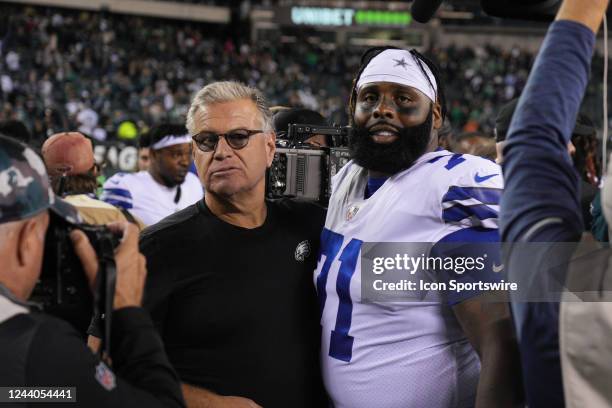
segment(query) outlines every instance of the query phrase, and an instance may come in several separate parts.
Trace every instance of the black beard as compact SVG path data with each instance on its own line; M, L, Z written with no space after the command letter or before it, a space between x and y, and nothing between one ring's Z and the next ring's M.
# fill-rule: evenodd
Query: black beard
M433 114L431 107L428 116L424 123L420 125L399 129L398 139L388 144L380 144L373 141L371 137L369 129L354 125L352 131L349 135L349 148L352 159L360 166L370 170L387 174L395 174L412 166L417 159L424 154L429 144L431 137Z

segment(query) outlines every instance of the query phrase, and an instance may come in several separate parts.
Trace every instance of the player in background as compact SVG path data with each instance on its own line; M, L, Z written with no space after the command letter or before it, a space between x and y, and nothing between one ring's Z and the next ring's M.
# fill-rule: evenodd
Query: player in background
M477 291L422 302L370 303L362 302L360 253L363 242L497 242L499 201L504 186L500 168L492 161L468 155L456 154L438 148L437 132L446 114L443 86L435 66L418 52L389 48L370 49L362 59L362 66L355 80L350 105L350 115L354 131L350 138L352 160L334 178L318 264L314 277L320 304L322 331L322 367L325 384L336 408L465 407L511 407L520 400L520 369L507 304L479 303ZM476 276L465 273L466 278L484 281L497 280L488 274Z
M152 128L149 133L150 151L150 161L148 170L135 173L117 173L105 182L102 197L104 201L127 210L142 221L146 226L154 224L166 217L202 199L203 195L203 188L197 177L187 171L191 160L191 139L185 127L181 125L162 124Z

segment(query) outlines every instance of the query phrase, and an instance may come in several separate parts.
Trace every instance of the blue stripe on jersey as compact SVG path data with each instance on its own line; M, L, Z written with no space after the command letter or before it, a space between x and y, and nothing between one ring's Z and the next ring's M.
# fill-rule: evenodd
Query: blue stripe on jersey
M129 209L133 208L133 206L131 202L121 201L123 200L118 200L108 197L109 198L104 198L103 201L116 207L122 208L125 209Z
M475 199L484 204L491 204L498 205L500 201L503 189L497 188L473 187L469 187L451 186L442 199L443 202L458 201L470 199Z
M104 188L104 193L119 196L125 197L131 200L132 196L129 190L120 188Z
M441 156L434 157L434 158L429 160L428 163L434 163L444 157L447 157L447 155L439 155Z
M457 203L456 205L450 208L443 210L442 218L443 218L445 222L457 222L470 217L475 217L480 220L484 220L492 218L498 218L498 212L485 205L475 205L467 206Z
M490 229L482 227L471 227L469 228L464 228L447 235L438 241L438 243L443 242L500 242L499 229Z
M466 159L462 157L461 158L462 154L454 154L449 160L449 161L445 166L446 170L450 170L459 164L465 161Z

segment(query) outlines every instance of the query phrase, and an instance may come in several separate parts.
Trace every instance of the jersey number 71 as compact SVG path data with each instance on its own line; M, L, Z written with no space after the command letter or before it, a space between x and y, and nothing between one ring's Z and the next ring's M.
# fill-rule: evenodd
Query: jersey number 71
M320 314L322 315L325 305L327 295L326 290L327 281L330 269L334 262L340 262L336 284L336 290L339 300L335 329L331 331L329 356L347 362L351 361L354 338L348 334L351 326L353 305L350 295L350 283L355 271L360 251L363 241L353 238L344 248L337 259L345 237L326 228L321 232L321 243L319 261L324 254L326 258L316 282L317 291L319 300Z

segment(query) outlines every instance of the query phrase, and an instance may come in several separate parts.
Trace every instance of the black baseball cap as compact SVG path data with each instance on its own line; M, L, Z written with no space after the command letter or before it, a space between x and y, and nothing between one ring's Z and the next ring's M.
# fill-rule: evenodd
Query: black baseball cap
M509 128L510 124L518 103L518 98L512 100L501 108L496 118L495 127L496 141L499 142L505 141ZM577 135L586 136L594 134L596 131L593 121L586 114L580 113L577 118L575 126L572 135Z
M274 129L280 139L287 134L290 124L307 124L321 126L327 126L328 123L324 117L319 113L310 109L300 108L290 108L292 109L282 110L276 113L273 118L273 123Z

